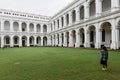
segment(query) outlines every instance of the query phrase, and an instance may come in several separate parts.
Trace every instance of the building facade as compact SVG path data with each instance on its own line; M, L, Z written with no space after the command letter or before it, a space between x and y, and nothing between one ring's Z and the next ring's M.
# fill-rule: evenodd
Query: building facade
M50 17L38 15L26 13L13 11L6 10L2 10L1 8L0 13L0 44L1 48L6 47L15 47L32 46L47 46L47 43L48 39L47 41L48 36L47 35L49 31L48 25Z
M95 48L101 48L101 45L104 45L112 49L119 49L120 47L120 0L75 0L52 17L49 17L31 14L12 11L2 10L0 12L0 43L1 47L8 46L12 47L17 46L21 47L24 46L52 46L71 47L76 47Z

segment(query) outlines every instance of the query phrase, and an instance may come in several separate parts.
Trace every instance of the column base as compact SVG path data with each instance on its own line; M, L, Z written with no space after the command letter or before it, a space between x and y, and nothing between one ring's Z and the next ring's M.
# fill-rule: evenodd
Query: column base
M100 49L101 47L101 43L95 43L95 48Z
M84 43L84 47L86 48L90 48L90 43Z

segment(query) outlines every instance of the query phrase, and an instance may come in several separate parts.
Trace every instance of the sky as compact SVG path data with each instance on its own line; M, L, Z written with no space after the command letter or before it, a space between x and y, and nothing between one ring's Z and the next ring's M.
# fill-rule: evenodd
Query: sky
M17 11L31 13L43 15L50 16L52 16L58 12L74 0L0 0L0 9L4 9Z

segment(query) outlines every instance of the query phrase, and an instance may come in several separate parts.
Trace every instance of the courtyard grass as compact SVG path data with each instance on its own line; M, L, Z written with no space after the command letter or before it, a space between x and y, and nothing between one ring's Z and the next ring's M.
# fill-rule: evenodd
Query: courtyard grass
M103 71L101 70L101 66L99 63L100 57L99 50L82 49L78 48L77 49L73 48L61 48L55 47L57 48L51 47L30 47L28 48L10 48L0 49L0 80L120 80L120 51L109 51L108 69L107 71Z

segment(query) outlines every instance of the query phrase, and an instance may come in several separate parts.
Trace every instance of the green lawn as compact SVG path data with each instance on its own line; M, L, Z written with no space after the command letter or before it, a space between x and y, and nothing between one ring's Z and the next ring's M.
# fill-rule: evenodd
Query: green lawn
M99 63L100 56L99 51L100 50L77 49L71 48L62 48L44 47L33 47L29 48L12 48L0 49L0 80L120 80L120 51L109 51L108 70L109 71L103 71L101 70L101 66Z

